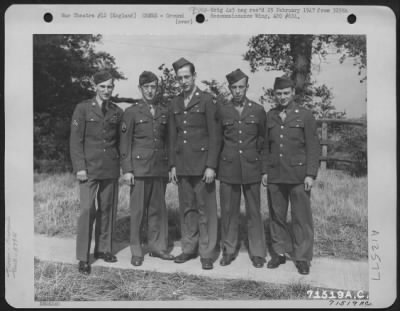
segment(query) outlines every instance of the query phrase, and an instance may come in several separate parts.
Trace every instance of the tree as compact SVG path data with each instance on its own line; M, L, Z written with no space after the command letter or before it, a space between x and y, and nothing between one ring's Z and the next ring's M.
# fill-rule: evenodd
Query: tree
M68 147L70 120L74 108L77 103L94 95L94 89L90 78L95 72L101 69L109 69L116 79L124 79L123 75L115 65L115 59L108 53L94 51L94 43L101 41L101 35L33 35L33 75L34 133L34 148L35 168L40 169L44 166L49 166L49 169L53 169L52 164L57 163L60 169L70 165Z
M296 83L296 91L301 92L304 87L306 87L311 75L311 60L313 56L324 58L328 55L329 51L334 51L342 56L338 59L341 63L348 57L352 57L354 61L354 65L359 67L359 76L363 74L366 67L366 37L363 35L270 35L262 34L251 37L248 43L249 48L244 55L244 59L249 61L252 73L261 68L268 70L274 70L283 71L291 77ZM366 81L364 76L360 82Z
M318 85L312 78L311 61L313 57L324 59L331 51L340 54L339 63L343 63L346 58L352 58L354 66L359 68L360 84L366 80L366 37L362 35L268 35L262 34L251 37L248 43L249 48L244 55L244 59L249 61L252 73L262 68L267 71L272 70L282 71L295 82L296 94L296 99L306 107L312 110L315 116L320 119L327 118L341 119L346 117L346 111L338 112L332 103L333 95L331 89L325 85ZM334 125L330 128L329 137L340 136L340 142L333 146L332 153L343 151L339 145L347 146L350 156L360 162L360 167L356 170L363 171L366 166L366 134L361 130L349 131L338 125ZM260 99L263 104L273 102L273 90L264 88L264 94ZM352 145L352 141L357 142Z
M165 66L165 64L163 64L158 67L159 72L161 70L160 82L161 80L159 89L158 94L159 101L162 101L167 104L176 96L181 93L181 88L176 78L174 70ZM222 99L224 100L230 97L230 93L227 88L225 83L220 83L214 79L209 80L211 81L204 80L200 81L207 87L204 90L212 95L215 101Z

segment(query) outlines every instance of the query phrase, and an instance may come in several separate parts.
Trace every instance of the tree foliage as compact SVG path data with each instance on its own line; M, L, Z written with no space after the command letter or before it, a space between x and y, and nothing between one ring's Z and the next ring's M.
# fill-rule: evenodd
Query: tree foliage
M320 85L312 80L312 57L322 60L330 53L335 53L339 55L339 63L343 63L345 59L349 58L353 59L353 65L358 67L358 74L362 84L366 79L366 37L362 35L271 35L261 34L251 37L248 43L248 49L243 57L248 61L252 72L262 69L267 71L274 70L283 72L295 82L296 92L296 100L303 105L313 111L314 115L319 119L329 118L338 119L346 118L346 112L337 111L332 101L334 97L332 90L325 84ZM366 129L357 129L353 131L339 125L332 125L329 129L329 138L341 137L332 147L331 153L340 153L347 152L351 159L357 161L356 171L361 174L366 173ZM260 100L264 104L269 103L273 105L273 89L265 88Z
M94 95L94 91L91 76L100 69L108 69L116 79L124 79L123 75L115 65L115 58L107 53L94 51L94 44L101 41L101 35L33 35L33 71L34 135L34 148L35 168L43 170L57 163L61 169L69 165L69 156L68 147L70 120L74 108L77 103Z

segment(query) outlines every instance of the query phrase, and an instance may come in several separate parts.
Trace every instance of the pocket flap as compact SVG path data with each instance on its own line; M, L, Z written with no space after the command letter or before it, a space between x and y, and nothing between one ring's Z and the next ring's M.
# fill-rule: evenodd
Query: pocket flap
M150 119L142 117L142 118L139 119L135 122L139 124L147 123L151 120Z
M234 121L230 119L226 120L223 120L223 125L233 125Z
M86 122L97 122L101 121L101 119L98 115L94 114L88 114L86 117Z
M245 120L244 119L245 123L250 124L259 123L259 121L257 117L255 116L251 116L247 117Z
M222 161L232 162L232 157L228 155L223 155L225 154L221 155L221 157L220 157Z
M249 152L245 152L244 155L244 157L248 160L246 161L253 162L261 160L261 158L259 154L255 151L251 151Z
M203 152L208 150L208 146L204 144L192 144L192 149L195 151L201 151Z
M296 119L298 120L295 120L289 123L288 126L292 128L295 127L300 128L304 128L304 124L303 120Z
M301 166L305 165L305 155L296 155L291 158L290 162L292 166Z
M154 151L152 150L140 150L142 151L137 151L132 154L133 159L140 160L146 160L151 158L153 154Z

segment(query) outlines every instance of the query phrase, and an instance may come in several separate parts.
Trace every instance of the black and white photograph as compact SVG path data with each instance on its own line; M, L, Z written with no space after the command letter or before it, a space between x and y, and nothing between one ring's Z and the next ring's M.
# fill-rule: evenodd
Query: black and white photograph
M395 233L395 219L388 223L378 217L377 192L370 181L395 164L392 147L371 153L378 145L376 124L386 120L377 112L377 91L370 86L382 77L369 67L375 67L377 51L371 51L371 32L313 29L301 7L262 7L243 6L202 9L193 7L156 10L139 10L142 19L150 12L186 25L186 30L178 33L162 31L163 23L148 26L148 19L141 30L129 31L119 23L111 32L97 19L103 10L105 24L127 22L135 10L132 5L120 18L110 9L96 9L91 17L79 17L86 10L59 9L53 17L70 14L78 20L94 18L100 27L83 27L80 22L69 30L64 20L56 31L33 30L25 48L32 51L27 61L32 83L28 88L31 98L27 151L32 153L23 162L33 181L32 211L27 216L31 256L26 258L33 271L31 302L41 306L73 306L72 302L84 302L106 307L113 301L135 309L141 303L154 302L153 307L188 306L241 306L256 307L295 306L295 302L331 308L373 307L374 283L381 279L382 235L381 227ZM282 32L278 23L270 30L252 25L248 31L225 31L206 24L227 12L232 20L237 14L302 16L305 30L286 26ZM6 275L17 273L18 240L11 227L16 221L6 214ZM387 209L394 216L395 204L391 184L388 188ZM344 28L353 22L348 13L355 11L342 8ZM387 119L388 141L394 138L394 119ZM203 17L207 32L191 31L191 22L200 25ZM235 27L245 29L247 19L236 17ZM6 134L19 125L19 120L6 123ZM389 92L385 105L394 111ZM381 65L386 68L392 59L390 54ZM394 68L384 79L396 76ZM8 159L19 152L11 148ZM388 180L396 180L393 171ZM388 160L377 164L377 158ZM20 197L31 195L20 191Z

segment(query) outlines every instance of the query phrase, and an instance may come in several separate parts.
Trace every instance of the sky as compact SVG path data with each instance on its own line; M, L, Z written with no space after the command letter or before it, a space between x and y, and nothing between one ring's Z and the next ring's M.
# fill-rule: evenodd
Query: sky
M103 35L102 42L96 46L96 51L105 51L115 57L116 65L128 80L120 80L116 82L114 93L122 97L140 98L140 94L137 86L140 73L147 69L159 75L162 73L157 69L163 63L172 69L172 63L181 57L184 57L195 64L197 75L197 84L201 90L206 87L200 81L214 79L220 82L226 82L226 74L238 68L245 72L249 77L249 89L247 95L249 99L259 102L259 98L263 93L263 87L268 88L272 87L275 77L280 76L283 72L260 70L251 74L249 63L243 60L243 54L248 50L247 43L250 37L242 35L219 35L173 36L145 35L141 36L123 35ZM325 83L332 91L334 96L333 103L338 111L346 111L348 118L357 118L366 113L366 82L360 83L361 78L358 74L358 68L353 65L353 60L348 59L341 65L337 54L330 54L324 61L314 57L312 68L312 78L319 84ZM264 107L268 110L271 107Z

